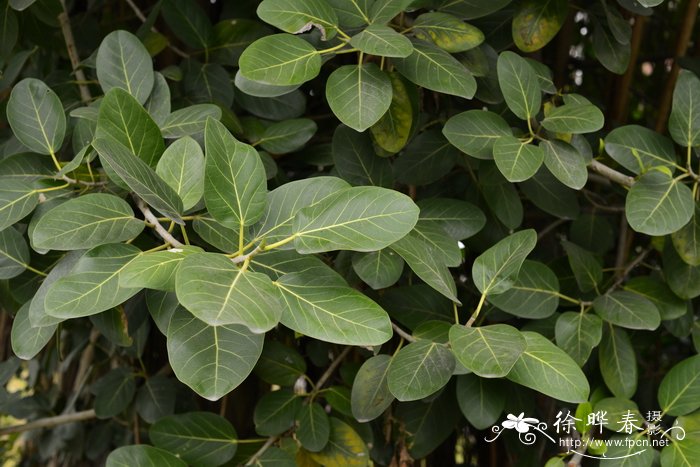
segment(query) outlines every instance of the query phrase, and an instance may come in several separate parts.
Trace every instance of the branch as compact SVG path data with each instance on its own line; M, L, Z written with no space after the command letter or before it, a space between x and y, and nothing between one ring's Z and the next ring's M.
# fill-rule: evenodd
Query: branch
M96 417L94 409L44 418L27 423L4 428L0 428L0 436L14 433L18 433L38 429L55 427L55 426L89 420Z
M415 342L416 340L413 336L409 334L392 321L392 327L396 333L404 339L409 342Z
M589 166L590 169L614 182L615 182L624 186L631 187L634 183L634 178L626 175L611 168L604 164L603 164L596 160L592 160Z
M172 246L179 248L185 245L175 238L161 225L156 216L152 213L150 209L142 199L134 195L137 206L142 213L146 221L147 221L153 225L156 231L161 237L161 238Z
M247 466L254 465L256 460L270 447L279 439L279 435L275 435L270 437L260 449L254 454L253 454L245 465Z
M343 360L348 354L352 350L352 346L347 346L338 356L337 358L333 360L326 370L318 380L315 386L314 393L317 393L330 377Z
M652 251L652 247L648 247L641 253L627 266L619 277L607 291L607 293L615 289L620 286L634 269L643 262L648 255Z
M249 259L256 255L259 252L264 250L264 242L260 244L253 250L247 254L243 255L236 256L232 258L231 259L232 262L236 264L244 262Z
M60 0L61 6L63 11L58 15L58 18L65 41L68 54L71 62L72 68L77 80L80 92L82 102L86 104L90 103L92 99L88 86L85 83L87 79L80 65L80 60L77 52L74 38L65 2L65 0Z

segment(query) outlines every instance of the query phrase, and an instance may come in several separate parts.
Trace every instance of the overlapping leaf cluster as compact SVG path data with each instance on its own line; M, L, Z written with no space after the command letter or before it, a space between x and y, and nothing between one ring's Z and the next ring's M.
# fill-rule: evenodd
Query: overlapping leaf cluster
M700 143L700 79L692 70L679 71L666 135L638 124L607 126L599 95L585 97L570 85L558 89L548 65L523 54L538 51L552 41L572 13L570 1L449 0L268 0L223 7L217 24L192 0L163 0L145 15L134 5L141 28L112 28L70 72L88 74L90 80L55 78L29 49L18 28L60 14L65 6L43 1L5 1L2 13L7 125L0 163L0 272L3 313L12 313L11 346L15 356L2 363L1 382L24 380L34 393L2 392L0 406L17 419L94 409L92 445L61 460L106 459L107 465L221 465L229 462L288 465L387 465L400 458L421 459L447 445L460 427L485 431L507 413L568 410L585 420L592 413L660 408L664 422L681 424L689 434L660 451L662 467L700 463L697 425L700 418L699 335L693 310L700 292L700 213L696 150ZM646 15L662 2L617 0L584 7L593 54L606 70L624 74L631 56L630 13ZM74 390L58 397L51 382L76 361ZM653 340L664 357L649 366L638 361ZM75 440L79 433L55 431L51 446ZM248 415L236 432L227 404ZM589 448L589 455L622 456L630 452ZM572 454L546 451L555 466ZM651 466L653 450L638 457ZM584 427L579 434L588 440L595 435ZM651 436L648 429L627 437ZM606 437L620 428L611 422Z

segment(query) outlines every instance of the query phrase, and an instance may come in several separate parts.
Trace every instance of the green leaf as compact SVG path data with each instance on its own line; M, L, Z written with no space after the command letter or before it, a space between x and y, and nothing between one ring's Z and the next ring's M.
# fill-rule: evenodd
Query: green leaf
M596 57L605 68L614 73L622 75L627 70L631 57L631 49L629 45L618 42L610 30L605 26L601 24L597 24L593 36L593 48Z
M443 128L443 133L450 142L464 153L480 159L493 159L493 145L504 136L512 136L512 132L507 122L499 114L483 110L470 110L456 115L450 118Z
M602 281L603 275L602 265L598 257L575 244L567 241L561 242L567 255L568 261L580 290L586 292L596 288L598 284Z
M240 71L243 76L251 80L278 86L301 84L317 76L321 67L321 56L312 45L300 38L286 34L277 34L258 39L244 51L239 60Z
M613 129L605 138L605 150L614 160L633 173L638 174L656 166L664 166L673 169L676 160L675 149L671 140L645 127L637 125L629 125Z
M520 5L513 18L512 30L514 43L519 49L525 52L533 52L540 49L550 42L562 27L567 17L569 4L567 0L526 0Z
M141 255L135 258L120 271L119 276L119 283L121 287L130 287L145 288L169 291L175 291L175 277L181 263L187 256L197 253L202 252L201 248L190 246L185 246L181 248L172 248L164 251L148 252Z
M565 185L576 190L580 190L586 184L588 177L588 173L584 157L577 151L575 147L561 140L551 140L542 143L544 155L544 163L548 170L560 181Z
M503 8L513 0L493 0L489 1L477 0L443 0L439 8L440 10L454 15L467 20L479 18L487 16Z
M70 273L78 261L84 253L84 251L72 251L63 256L54 266L46 277L42 282L31 301L29 308L29 319L32 327L42 327L60 323L64 319L54 317L47 314L45 304L45 298L48 291L54 282Z
M487 378L498 378L506 376L511 370L526 347L526 341L518 330L508 325L503 324L475 327L467 327L456 324L450 328L449 336L452 350L459 361L466 368L479 376Z
M11 336L10 337L12 350L16 356L24 360L31 360L45 347L56 331L57 324L49 324L45 326L33 326L30 321L29 314L30 303L28 301L19 309L12 322Z
M457 17L449 14L438 12L430 12L418 16L413 24L413 28L416 32L416 37L422 40L431 41L440 48L450 53L454 53L463 52L474 48L480 45L484 40L484 34L477 28L464 22Z
M32 242L35 247L56 250L76 250L87 249L109 243L117 243L132 239L139 235L146 225L140 220L135 218L133 211L127 202L113 195L100 193L92 193L72 199L55 207L44 214L36 225L32 233Z
M130 404L136 392L136 385L134 375L129 368L120 367L112 370L92 385L92 391L95 396L94 409L97 417L104 419L114 417L123 412Z
M253 369L262 351L264 335L251 333L246 327L238 325L210 326L194 317L185 310L177 310L171 318L167 334L167 346L169 361L177 378L205 399L216 401L228 393L244 381Z
M595 312L605 320L615 325L630 329L656 330L660 324L660 315L654 303L639 295L631 292L623 291L615 291L597 297L594 301L593 305Z
M486 222L486 218L481 210L469 202L454 199L444 198L430 198L421 200L417 203L420 209L418 226L426 224L439 226L454 240L463 240L473 236L483 228Z
M5 229L19 221L32 212L39 202L39 197L30 183L20 180L7 179L9 180L3 180L2 186L0 186L0 231Z
M322 0L265 0L257 7L257 14L259 18L285 32L295 34L303 33L313 28L318 28L324 41L335 37L338 22L338 17L332 7Z
M251 225L262 216L265 208L266 178L263 165L257 152L254 148L235 139L221 122L208 118L205 133L205 146L206 154L204 199L210 215L224 226L240 231L241 236L244 228Z
M262 354L254 371L265 382L282 386L293 386L299 377L305 374L307 367L304 358L293 348L285 345L275 340L267 339L264 346Z
M158 125L162 125L163 123L171 112L171 96L170 89L166 80L162 73L158 72L155 72L154 77L154 85L150 95L144 105L145 108L151 117Z
M192 225L195 231L205 242L226 253L232 253L237 251L239 247L238 242L238 231L224 227L219 223L212 219L207 217L199 217L194 220Z
M556 322L555 333L556 341L557 345L561 348L581 367L586 363L592 351L600 342L602 338L602 322L600 318L590 313L565 312L560 315Z
M534 248L537 241L537 236L534 230L528 229L513 234L500 241L476 258L472 267L472 276L475 284L483 295L496 294L502 293L513 287L521 267L525 259Z
M578 366L566 353L540 334L533 332L523 332L527 345L526 349L522 354L506 378L510 380L558 400L573 403L585 402L588 398L590 390L588 382L584 374Z
M637 363L635 353L628 335L625 330L609 324L604 328L603 337L600 343L598 355L601 374L606 385L615 396L623 398L630 398L635 394L637 387Z
M123 446L111 452L107 458L106 463L106 467L150 467L156 465L166 465L169 467L186 467L187 464L175 456L163 450L147 445L140 444L140 445Z
M387 0L383 1L376 1L371 5L369 16L372 23L386 23L388 22L400 13L406 10L415 0Z
M155 446L173 454L191 464L202 465L220 465L226 463L234 456L237 449L237 433L229 421L218 415L208 412L189 412L161 418L149 428L149 437Z
M403 237L415 226L418 218L418 208L409 197L395 191L377 187L352 187L334 193L315 204L301 210L296 214L293 227L294 245L297 251L304 254L322 252L342 249L358 251L374 251L382 249Z
M299 85L276 86L261 82L251 80L245 77L238 71L235 76L234 81L236 88L241 91L246 95L250 96L266 98L281 97L292 93L300 87Z
M210 63L202 64L192 59L188 59L181 64L184 74L182 86L189 101L193 103L213 103L221 106L222 113L226 113L233 103L234 97L234 91L232 82L228 72L220 65L216 63Z
M488 428L495 424L505 407L506 399L506 394L504 386L500 380L494 379L481 378L472 374L458 376L456 389L458 405L470 424L480 431Z
M457 242L452 239L441 226L431 223L422 222L424 223L418 223L412 232L413 237L421 238L425 244L427 244L439 262L449 267L457 267L462 263L463 259L462 253Z
M356 375L352 387L351 399L352 409L352 413L355 419L362 423L373 420L380 416L391 404L394 400L394 396L389 390L387 379L391 361L391 356L381 354L369 358L363 363Z
M689 222L693 214L694 208L693 196L691 190L677 179L673 179L671 175L658 170L652 170L642 175L634 184L627 195L625 211L628 222L635 231L650 235L660 236L678 231Z
M206 122L209 117L215 120L220 120L222 115L221 107L211 104L197 104L180 109L173 112L168 115L161 126L162 137L173 139L180 138L186 136L197 135L204 131Z
M182 201L174 190L156 174L156 172L123 145L110 139L98 138L92 143L99 154L101 161L120 177L128 186L148 204L164 215L177 223L182 224L180 214L183 210Z
M694 147L700 145L700 80L693 72L685 70L681 70L674 89L672 107L668 125L671 136L675 142L684 147Z
M164 152L156 167L156 174L175 191L182 201L184 211L188 210L196 206L202 198L204 191L204 178L205 162L204 155L198 143L192 138L185 136L172 143Z
M405 146L409 139L413 125L414 113L414 101L413 97L415 89L412 84L406 83L398 72L389 72L388 74L392 87L392 98L390 106L387 112L369 129L376 144L385 151L393 154L399 152Z
M12 90L7 106L7 119L14 134L21 143L32 151L41 154L55 154L62 146L66 130L66 121L63 106L58 96L47 86L42 81L27 77L15 85Z
M9 279L18 276L24 272L30 261L29 249L23 235L12 226L0 231L0 279Z
M317 403L310 403L303 405L297 415L297 423L296 436L304 449L313 452L321 451L327 445L330 435L330 421L328 416L322 407Z
M391 245L390 248L401 256L415 273L419 277L434 289L451 300L456 303L460 303L457 297L457 293L454 280L446 265L439 259L433 248L425 239L413 231L406 236Z
M692 266L700 266L700 206L696 205L693 217L691 221L679 230L672 234L673 247L684 262Z
M395 412L397 417L405 426L407 434L407 444L410 448L408 452L414 458L422 458L428 455L448 438L454 431L454 427L460 418L459 411L456 410L454 396L448 391L444 391L440 397L431 398L426 401L416 401L404 404L399 404Z
M484 187L483 193L486 204L500 222L510 229L515 229L522 223L523 217L523 206L519 194L514 185L506 180L494 164L485 164L479 169L478 180Z
M122 303L138 292L139 288L124 288L119 286L119 273L125 268L127 264L141 253L139 249L129 244L108 244L93 248L83 255L69 274L59 279L53 283L46 293L45 304L46 313L54 317L66 319L92 315L105 311Z
M489 297L489 302L502 310L519 317L533 319L541 319L551 316L556 310L559 304L559 282L555 273L543 263L529 260L525 260L512 287L503 293Z
M366 133L359 133L345 125L339 125L334 132L332 147L334 166L340 177L353 185L372 185L392 188L393 182L392 165L388 159L378 157L375 153L370 136Z
M196 317L208 324L214 326L234 324L243 324L255 333L263 333L273 328L278 322L282 312L279 294L267 275L246 270L246 266L238 267L228 258L220 254L212 253L198 253L186 257L179 266L175 280L177 296L180 303Z
M115 87L107 93L101 102L95 138L110 139L125 146L133 154L137 156L149 166L154 168L165 148L160 130L143 106L124 90Z
M353 36L349 42L351 46L365 53L377 56L403 58L407 57L413 52L413 45L409 39L405 36L400 34L388 26L376 24L372 24L359 33Z
M493 157L498 168L507 180L511 182L521 182L530 178L536 173L542 164L545 154L541 147L526 143L515 137L511 136L502 136L496 140L493 146Z
M544 128L550 131L560 133L571 133L575 134L590 133L600 130L604 124L604 118L603 114L598 107L588 104L567 104L555 108L550 111L541 123Z
M660 458L661 466L665 467L672 466L676 466L691 467L700 461L700 449L698 446L698 436L689 437L680 441L676 438L680 436L680 433L676 433L670 436L677 439L670 443L662 450Z
M296 151L302 148L314 135L318 128L314 121L306 118L301 118L297 119L292 119L274 123L267 127L262 135L261 139L255 143L260 146L266 151L273 154L283 154Z
M295 215L302 209L317 204L331 195L350 187L347 183L339 178L321 176L307 179L294 181L284 184L267 194L267 201L265 211L261 220L253 229L256 241L266 238L268 244L278 242L293 235L293 224ZM284 244L279 248L285 248Z
M390 78L375 64L370 63L361 65L345 65L335 70L328 78L326 85L326 98L331 109L341 122L357 131L362 132L376 123L386 112L391 104L392 88Z
M508 107L519 119L527 121L536 116L540 109L541 103L541 92L535 71L524 58L513 52L505 51L500 54L497 63L497 72L499 84ZM545 0L549 3L553 0Z
M687 303L672 292L666 283L660 281L658 277L644 276L639 276L631 279L624 285L623 289L640 295L655 304L662 320L669 320L676 319L686 314L687 310Z
M114 88L123 89L136 98L139 103L145 103L150 94L154 84L154 76L152 60L146 49L138 38L129 32L122 30L110 32L103 40L97 52L96 62L97 76L102 88L105 93Z
M278 390L266 394L258 400L253 416L256 432L262 435L269 436L277 435L287 430L292 427L295 421L295 417L301 407L302 403L298 395L288 390Z
M138 388L134 406L139 415L148 423L154 423L159 419L172 414L175 408L177 389L173 383L173 379L158 375L147 377L142 387Z
M411 55L406 58L399 58L392 61L398 71L411 82L430 90L469 99L473 98L476 91L476 81L470 72L458 61L448 53L433 45L420 41L413 43L414 49Z
M392 250L388 249L383 249L375 252L363 253L357 253L353 255L352 262L353 269L360 278L374 290L383 289L395 284L399 279L403 270L404 262L402 258Z
M317 453L311 453L312 459L322 465L329 466L362 467L368 465L369 455L369 451L362 438L348 425L334 417L330 417L330 433L328 443L324 449Z
M281 290L285 306L281 319L282 324L304 335L328 342L351 345L379 345L390 339L392 332L390 320L385 311L374 302L356 290L349 287L338 278L318 276L311 271L286 274L273 283Z
M426 185L438 180L447 174L459 160L459 153L445 138L439 131L429 130L420 134L408 145L403 153L396 161L394 165L394 171L397 175L397 179L405 184Z
M695 355L680 362L673 366L664 377L659 387L658 396L658 400L661 408L665 414L675 416L688 414L700 408L700 356Z
M393 357L388 370L388 386L391 393L400 401L409 401L418 400L433 394L445 386L451 377L455 366L455 360L453 354L446 346L425 340L419 340L404 347Z
M525 196L537 207L547 213L560 218L567 219L574 219L578 217L580 209L577 197L577 192L565 186L558 180L543 166L534 177L522 183L520 187Z
M664 272L668 285L675 295L686 300L700 296L700 267L694 267L684 262L678 255L675 250L671 245L667 245L663 251L663 260Z
M197 49L202 49L213 45L214 39L214 31L205 11L200 8L196 1L189 0L165 0L161 9L161 12L166 23L175 35L188 46Z

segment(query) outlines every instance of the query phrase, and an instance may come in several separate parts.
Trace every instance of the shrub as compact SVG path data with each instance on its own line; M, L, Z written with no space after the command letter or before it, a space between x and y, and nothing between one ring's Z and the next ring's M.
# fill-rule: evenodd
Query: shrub
M700 141L700 61L688 57L698 2L523 0L277 0L222 2L84 2L5 0L2 6L2 86L7 120L0 149L0 334L2 438L5 459L35 465L326 465L408 465L424 458L427 465L579 465L606 456L605 465L652 465L659 453L662 467L700 465L700 332L694 318L700 292L700 226L697 152Z

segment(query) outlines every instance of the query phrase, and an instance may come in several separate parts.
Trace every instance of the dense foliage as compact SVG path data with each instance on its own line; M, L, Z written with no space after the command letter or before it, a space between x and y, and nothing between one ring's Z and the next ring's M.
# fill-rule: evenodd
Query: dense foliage
M403 0L123 1L4 0L0 9L0 90L4 112L0 167L0 457L27 465L291 465L314 466L410 465L421 458L429 465L595 465L623 465L700 466L700 328L695 320L700 292L700 163L700 60L690 57L698 1L628 0ZM632 442L606 445L600 439Z

